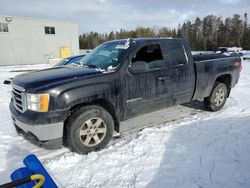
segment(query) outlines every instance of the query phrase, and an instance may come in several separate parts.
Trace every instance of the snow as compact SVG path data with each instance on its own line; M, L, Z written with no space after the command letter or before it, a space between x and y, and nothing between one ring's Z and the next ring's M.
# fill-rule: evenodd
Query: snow
M45 166L51 175L56 181L60 187L173 187L183 187L187 188L194 187L250 187L250 110L250 62L245 61L239 82L236 87L232 90L230 97L222 110L218 112L213 112L203 111L201 106L189 105L179 106L145 115L133 120L127 120L123 126L135 124L131 127L144 127L148 124L150 127L144 129L131 132L127 131L122 138L113 140L105 149L85 155L79 155L70 151L66 148L55 150L46 150L38 147L30 143L21 136L16 133L12 124L8 106L10 98L11 86L1 84L0 97L0 112L1 116L0 121L1 126L0 133L0 184L9 181L9 176L13 170L22 166L22 161L25 156L31 153L35 153ZM10 71L16 69L45 68L49 65L40 65L38 66L6 67L0 67L0 82L19 73Z

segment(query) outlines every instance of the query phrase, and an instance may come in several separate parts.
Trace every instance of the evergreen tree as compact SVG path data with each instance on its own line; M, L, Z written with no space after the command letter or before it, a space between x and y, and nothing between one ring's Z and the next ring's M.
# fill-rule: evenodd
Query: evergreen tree
M192 50L215 50L219 47L228 47L233 46L242 47L250 50L250 27L247 18L247 14L245 13L242 20L241 15L236 14L231 17L223 19L214 15L208 15L201 20L198 16L194 21L187 21L183 23L178 25L177 29L171 29L167 27L163 27L159 28L156 26L152 28L137 27L135 30L126 30L121 28L120 30L116 32L112 31L108 33L102 34L95 32L86 33L79 36L79 45L81 49L90 49L95 47L103 42L108 40L121 39L125 39L130 37L135 38L144 37L148 38L153 37L173 37L182 38L186 39L189 43Z

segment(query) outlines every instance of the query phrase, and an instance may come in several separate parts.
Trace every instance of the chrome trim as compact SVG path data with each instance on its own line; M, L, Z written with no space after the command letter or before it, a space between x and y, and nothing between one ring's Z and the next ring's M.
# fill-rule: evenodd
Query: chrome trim
M128 103L135 102L143 99L141 98L143 97L138 97L140 98L135 98L125 101Z
M14 88L20 91L24 92L26 90L22 87L18 86L12 82L11 84L13 88Z
M11 86L12 84L12 98L14 105L16 109L17 110L22 113L26 111L27 109L27 103L26 105L27 101L26 98L25 89L22 87L15 85L12 81ZM20 104L17 102L15 101L20 101L21 104ZM20 98L15 96L16 95L20 96Z

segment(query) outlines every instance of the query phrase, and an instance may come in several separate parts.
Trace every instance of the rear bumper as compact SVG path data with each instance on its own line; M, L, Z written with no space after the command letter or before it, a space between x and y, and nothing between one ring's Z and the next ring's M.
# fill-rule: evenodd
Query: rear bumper
M53 122L49 119L45 121L42 122L42 124L38 124L33 121L32 122L32 117L29 118L25 117L25 114L18 114L21 112L16 111L16 110L13 104L11 102L10 107L10 109L13 123L15 126L18 133L20 133L29 140L35 144L41 146L45 146L43 147L54 149L54 148L58 148L62 146L63 130L64 125L63 121L55 122ZM27 122L27 119L30 119L30 122ZM44 121L44 116L43 119Z

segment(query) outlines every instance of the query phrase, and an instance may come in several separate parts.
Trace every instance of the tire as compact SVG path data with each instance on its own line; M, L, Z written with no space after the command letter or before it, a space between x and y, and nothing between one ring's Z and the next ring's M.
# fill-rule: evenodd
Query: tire
M65 131L66 131L65 136L65 143L68 148L72 151L74 151L80 154L86 154L92 151L96 151L104 148L108 144L112 137L114 128L114 122L112 117L110 113L100 106L94 105L86 106L81 108L72 115L67 121Z
M228 96L228 91L227 87L224 83L218 82L216 82L209 97L207 97L204 99L204 103L206 108L211 111L219 111L224 105Z

